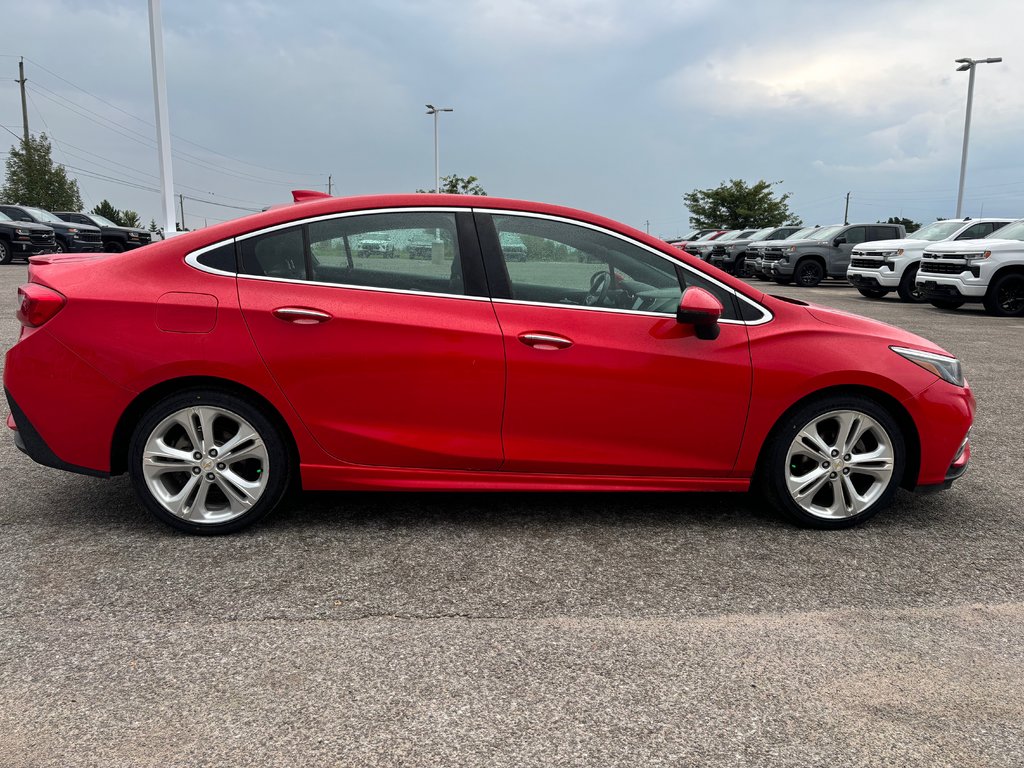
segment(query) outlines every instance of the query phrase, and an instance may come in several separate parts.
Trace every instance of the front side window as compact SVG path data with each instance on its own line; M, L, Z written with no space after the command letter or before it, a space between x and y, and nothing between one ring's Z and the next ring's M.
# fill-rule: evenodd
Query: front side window
M737 319L733 296L719 285L639 246L604 233L570 223L537 218L508 215L493 215L493 219L514 300L559 305L675 314L683 289L690 285L698 285L711 291L721 300L725 309L723 319Z

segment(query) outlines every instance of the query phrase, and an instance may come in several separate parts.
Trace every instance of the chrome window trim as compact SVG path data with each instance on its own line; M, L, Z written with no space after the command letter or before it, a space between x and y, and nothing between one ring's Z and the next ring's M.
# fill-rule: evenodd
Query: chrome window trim
M685 270L713 283L728 294L749 305L761 313L761 318L754 320L719 320L724 324L754 326L765 324L774 319L773 313L767 308L711 276L694 268L675 258L652 247L604 227L565 217L546 214L503 209L473 208L474 212L525 217L549 220L584 227L608 235L645 250L667 261L675 267L681 267ZM641 315L657 317L675 317L674 313L645 312L612 308L590 307L579 305L553 304L505 299L491 299L499 303L545 306L567 309L578 309L634 315Z
M375 292L425 296L460 300L487 301L506 304L550 307L554 308L667 318L674 318L676 314L627 310L622 309L501 299L493 299L487 296L475 296L410 290L255 275L219 270L199 263L197 258L207 252L231 242L237 244L247 239L284 229L332 219L379 214L413 212L459 213L463 212L505 215L542 219L578 226L602 233L647 251L703 279L709 280L722 290L761 313L761 318L754 320L720 320L720 324L755 326L766 324L775 318L769 309L716 279L652 247L609 229L576 219L547 214L508 209L444 206L417 206L413 207L396 207L340 212L293 220L222 240L188 253L183 260L191 267L205 273L241 279L342 288Z

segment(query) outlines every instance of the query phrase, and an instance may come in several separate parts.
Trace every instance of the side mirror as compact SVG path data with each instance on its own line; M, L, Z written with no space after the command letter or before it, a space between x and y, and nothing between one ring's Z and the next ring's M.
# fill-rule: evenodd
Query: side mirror
M837 236L833 242L833 246L838 246L847 242L846 236Z
M684 289L677 312L677 323L693 325L698 339L707 340L714 340L719 336L720 330L718 323L723 311L723 305L715 296L705 289L695 286Z

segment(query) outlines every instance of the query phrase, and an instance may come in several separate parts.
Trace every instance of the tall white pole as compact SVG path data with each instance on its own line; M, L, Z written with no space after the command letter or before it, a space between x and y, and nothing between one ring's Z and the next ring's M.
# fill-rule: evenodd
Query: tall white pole
M435 110L433 114L434 122L434 144L435 166L435 193L440 193L439 174L439 150L438 127L439 111Z
M969 70L969 80L962 154L960 174L955 218L961 218L963 201L970 129L974 86L975 79L976 65L972 63Z
M164 223L164 237L172 237L175 233L175 207L173 189L171 148L167 99L160 0L149 0L149 14L154 94L157 132L157 146L159 158L159 169L161 181L161 198Z

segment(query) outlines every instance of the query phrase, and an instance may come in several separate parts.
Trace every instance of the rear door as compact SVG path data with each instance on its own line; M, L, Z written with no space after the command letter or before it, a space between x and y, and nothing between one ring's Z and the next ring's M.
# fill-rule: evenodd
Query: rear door
M405 210L325 217L239 239L239 300L251 334L273 376L319 444L340 461L362 465L447 469L497 469L502 461L500 429L504 390L505 368L502 336L486 290L471 213L435 209ZM425 239L432 244L429 252L414 246ZM390 248L374 247L382 241Z

